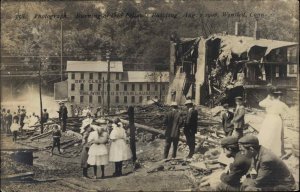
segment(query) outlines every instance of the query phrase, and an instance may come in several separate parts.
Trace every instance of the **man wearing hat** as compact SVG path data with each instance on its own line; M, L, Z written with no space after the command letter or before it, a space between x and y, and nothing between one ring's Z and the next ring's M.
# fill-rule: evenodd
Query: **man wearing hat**
M177 149L179 138L180 132L180 128L183 124L183 119L182 119L180 111L178 110L178 106L176 102L173 102L171 103L172 109L169 113L168 112L165 118L164 123L166 127L165 136L165 143L164 154L164 158L167 159L170 147L171 147L171 143L173 143L173 149L172 158L175 158L176 156Z
M272 152L259 144L259 141L257 137L252 135L247 135L239 139L239 144L240 150L242 154L249 155L252 159L252 163L250 169L246 175L246 179L243 181L241 189L244 191L291 191L295 189L295 181L293 176L284 162Z
M61 122L62 132L65 132L66 131L66 127L67 119L68 115L67 117L68 112L67 107L63 104L65 103L61 101L60 104L59 113L59 117Z
M248 156L244 155L239 152L238 139L237 137L233 136L229 136L224 138L221 140L221 147L223 148L225 155L229 158L234 158L234 161L228 166L228 170L222 174L220 178L221 182L217 187L217 191L239 191L240 185L241 185L240 180L242 176L246 174L251 164L251 158Z
M197 132L198 115L198 111L194 109L194 106L191 100L189 99L187 99L185 103L186 106L188 110L185 121L184 129L184 133L186 137L187 143L187 144L189 147L189 153L187 157L188 158L192 158L193 155L195 150L195 135Z
M234 130L233 135L238 136L236 137L241 138L243 135L243 130L245 122L244 119L245 111L245 107L243 105L243 100L241 96L239 96L235 98L236 106L235 113L234 111L234 116L231 122L233 124L234 128Z
M224 108L223 112L221 114L222 122L222 126L226 137L227 136L231 136L233 131L233 123L232 125L231 121L233 118L234 114L230 111L228 110L229 106L226 102L224 105L223 103L223 108Z

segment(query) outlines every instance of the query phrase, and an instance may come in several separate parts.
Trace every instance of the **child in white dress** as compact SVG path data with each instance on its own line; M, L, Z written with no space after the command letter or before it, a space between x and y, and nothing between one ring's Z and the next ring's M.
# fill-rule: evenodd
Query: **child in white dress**
M119 118L117 118L112 125L113 129L109 137L112 142L111 143L109 154L109 161L111 162L115 162L115 172L112 176L121 176L122 174L122 162L125 160L129 160L132 156L131 150L126 142L126 133L121 122Z
M97 125L91 125L95 131L91 132L88 138L88 142L92 144L89 150L87 163L92 166L94 167L94 177L92 178L97 178L97 166L101 165L102 177L103 179L104 177L104 166L108 164L108 152L106 144L108 141L108 134L105 127L95 126Z

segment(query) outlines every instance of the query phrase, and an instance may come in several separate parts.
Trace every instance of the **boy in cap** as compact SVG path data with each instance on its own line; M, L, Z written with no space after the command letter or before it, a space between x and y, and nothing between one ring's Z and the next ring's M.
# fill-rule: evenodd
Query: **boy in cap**
M244 120L245 112L245 107L243 105L243 101L241 96L239 96L235 98L236 106L235 113L234 111L234 116L231 122L233 124L234 128L234 130L233 135L238 136L236 137L241 138L243 135L243 130L245 122Z
M247 135L239 139L239 144L240 150L243 154L248 155L252 158L252 162L251 167L246 175L246 179L243 181L241 189L244 191L291 191L295 189L295 181L293 176L284 162L272 152L259 144L259 141L257 137L252 135Z
M51 155L49 156L53 156L53 151L56 146L57 146L59 153L60 154L61 154L60 145L61 132L58 125L56 123L53 127L52 137L53 139L53 143L51 151Z
M239 191L240 185L241 185L240 180L242 176L246 174L251 164L251 158L248 156L242 154L239 150L238 142L238 138L234 136L230 136L223 138L221 141L221 147L223 148L225 155L229 158L234 158L234 159L233 163L228 166L229 168L227 171L222 174L220 178L221 182L217 187L217 191Z
M197 132L198 115L198 111L194 109L194 106L191 100L192 99L187 99L185 103L186 106L188 110L185 121L184 129L184 133L186 137L187 143L188 147L189 145L189 150L190 150L188 155L187 158L192 158L193 155L195 150L195 135Z
M164 158L167 159L170 147L171 147L171 143L173 143L173 149L172 158L176 158L176 155L177 149L180 133L180 128L183 124L183 120L182 119L181 114L178 109L178 106L176 102L171 102L172 110L167 114L165 118L164 123L166 127L165 136L166 141L165 142L164 154Z

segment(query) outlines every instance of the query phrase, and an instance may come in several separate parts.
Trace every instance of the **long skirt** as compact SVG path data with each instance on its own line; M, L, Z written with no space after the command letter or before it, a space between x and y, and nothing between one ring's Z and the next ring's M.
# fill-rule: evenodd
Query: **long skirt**
M88 154L89 155L87 161L88 164L91 165L98 165L96 166L103 165L107 165L108 163L108 152L107 148L105 144L93 144L90 148Z
M89 147L88 148L85 144L82 149L81 156L81 168L88 168L87 159L88 159L88 155Z
M117 139L117 140L112 142L110 147L109 156L109 161L114 162L118 162L128 160L132 157L132 154L130 148L126 143L124 139Z
M282 154L282 146L283 123L281 118L279 115L271 114L267 114L262 124L258 135L259 143L266 148L271 150L276 156L280 157Z

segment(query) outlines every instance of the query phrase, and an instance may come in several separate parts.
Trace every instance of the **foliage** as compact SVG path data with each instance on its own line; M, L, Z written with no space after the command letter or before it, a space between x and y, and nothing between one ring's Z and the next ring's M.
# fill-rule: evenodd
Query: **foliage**
M201 1L185 0L177 1L167 0L163 1L151 0L127 1L112 0L108 1L75 1L71 3L66 1L43 1L39 2L31 1L18 2L14 1L2 1L1 6L1 51L7 55L19 56L40 55L60 56L61 31L60 26L62 21L63 35L63 55L72 56L74 60L94 60L100 58L104 59L108 41L112 50L112 59L133 59L137 62L153 65L160 64L169 64L169 42L171 33L175 32L181 37L209 36L211 34L226 31L232 35L234 31L234 22L238 21L247 25L246 35L252 36L255 21L257 19L262 38L292 41L297 41L299 21L298 16L298 1L292 0L288 2L281 0L270 1L266 0L260 1L238 1L234 0L222 1L217 0L209 1L205 0ZM59 14L67 13L67 18L62 19L34 19L36 14L46 15ZM246 12L248 17L224 17L222 12L237 13ZM265 17L250 17L249 13L263 13ZM15 20L16 14L25 14L27 19ZM75 18L78 13L82 15L93 15L88 18ZM41 48L38 52L32 47L37 42ZM164 17L146 17L157 14L164 14ZM195 17L185 17L185 13L195 14ZM167 17L171 14L177 14L177 18ZM108 17L98 18L108 13L112 15ZM118 18L117 14L124 14Z

